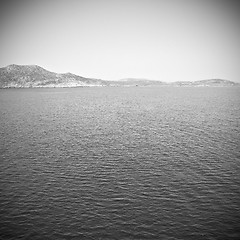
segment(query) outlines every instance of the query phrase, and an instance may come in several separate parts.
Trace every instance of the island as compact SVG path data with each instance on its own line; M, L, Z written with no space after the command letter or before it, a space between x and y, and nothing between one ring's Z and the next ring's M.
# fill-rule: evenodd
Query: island
M96 86L101 87L105 86L116 87L122 86L124 87L133 86L137 86L141 87L146 86L163 86L186 87L200 87L213 86L217 87L232 86L240 86L240 84L232 81L221 79L211 79L195 81L181 81L168 83L163 81L151 80L147 79L135 78L128 78L115 81L111 81L99 79L82 77L71 73L57 73L49 71L39 66L35 65L19 65L13 64L5 67L0 68L0 88L46 88L69 87L89 87Z

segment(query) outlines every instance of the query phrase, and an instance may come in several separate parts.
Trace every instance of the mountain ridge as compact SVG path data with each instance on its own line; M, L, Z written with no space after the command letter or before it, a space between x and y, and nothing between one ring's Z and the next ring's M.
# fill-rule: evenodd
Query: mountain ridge
M49 71L37 65L22 65L12 64L5 67L0 68L0 88L29 88L52 87L73 87L96 86L150 86L154 85L161 86L175 86L179 87L184 86L235 86L240 84L232 81L221 79L212 79L193 81L180 81L169 83L161 81L156 80L152 80L140 78L126 78L115 81L111 81L99 79L83 77L69 72L65 73L57 73Z

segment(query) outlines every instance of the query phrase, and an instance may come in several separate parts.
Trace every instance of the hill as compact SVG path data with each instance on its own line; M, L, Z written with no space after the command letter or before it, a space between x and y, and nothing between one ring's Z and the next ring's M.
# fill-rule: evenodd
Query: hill
M207 80L190 81L180 81L171 83L172 86L188 86L201 87L212 86L219 87L230 86L234 86L239 85L239 84L232 81L221 79L205 79Z
M48 71L45 69L36 65L17 65L13 64L3 68L0 68L0 88L19 88L42 87L67 87L90 86L99 86L106 85L105 81L100 80L96 79L82 77L71 73L67 73L61 74Z
M240 84L231 81L219 79L214 79L194 81L195 82L187 81L181 81L170 83L159 81L137 78L129 78L123 79L116 81L109 81L98 79L91 78L87 78L70 73L57 73L51 72L39 66L35 65L17 65L13 64L6 67L0 68L0 88L25 88L48 87L71 87L94 86L178 86L176 87L185 86L192 86L196 87L205 86L235 86Z
M151 80L139 78L124 78L126 79L122 79L117 81L111 81L111 84L115 86L154 86L161 85L165 85L167 84L161 81Z

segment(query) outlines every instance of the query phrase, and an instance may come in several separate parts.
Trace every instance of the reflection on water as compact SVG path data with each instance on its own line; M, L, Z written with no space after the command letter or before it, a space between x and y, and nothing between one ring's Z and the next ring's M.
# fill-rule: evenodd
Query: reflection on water
M0 185L1 189L0 200L0 232L2 239L223 239L239 239L240 233L240 161L240 127L240 88L177 88L165 87L153 88L149 87L141 88L105 88L49 89L34 89L0 90L0 137L1 141L0 164Z

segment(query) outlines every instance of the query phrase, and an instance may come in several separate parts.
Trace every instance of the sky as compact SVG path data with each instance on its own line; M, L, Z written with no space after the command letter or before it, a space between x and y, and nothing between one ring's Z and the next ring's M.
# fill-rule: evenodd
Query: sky
M220 78L240 82L240 1L227 0L83 0L1 0L0 13L0 67L4 67L10 64L31 65L35 64L54 72L62 73L69 72L82 76L110 80L116 80L126 78L144 78L169 82L174 81L191 81L215 78Z

